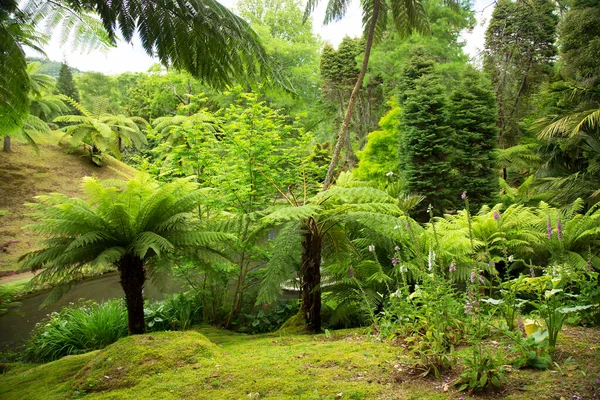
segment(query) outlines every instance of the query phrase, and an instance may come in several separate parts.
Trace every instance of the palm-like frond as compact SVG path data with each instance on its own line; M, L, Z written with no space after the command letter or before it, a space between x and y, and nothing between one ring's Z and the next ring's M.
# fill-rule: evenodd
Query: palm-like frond
M560 117L558 116L551 116L545 117L539 120L534 124L533 129L538 132L538 138L542 139L546 139L554 137L568 136L572 137L580 134L583 132L592 132L597 130L600 126L600 108L597 108L575 113Z
M17 2L10 0L0 5L0 54L2 54L0 61L0 135L11 135L20 129L28 112L29 100L29 81L26 69L25 55L21 47L26 37L26 31L22 14L18 13Z
M31 114L28 115L22 128L19 134L34 148L35 152L39 154L39 149L35 140L38 134L50 134L51 131L46 122L35 116Z
M303 228L308 229L307 220L315 221L313 236L318 237L322 244L322 255L326 264L324 274L330 276L328 284L336 284L338 277L336 273L331 274L328 270L337 268L346 274L352 260L361 258L360 252L365 250L374 239L377 243L384 243L387 248L392 249L398 236L397 225L407 223L397 204L397 200L379 189L368 187L357 187L342 176L341 182L347 186L336 186L309 199L305 205L289 206L279 206L262 218L262 223L267 226L279 225L297 227L294 236L298 249L294 250L282 247L282 251L296 255L300 250L300 234ZM269 263L266 268L275 268L277 272L267 272L262 282L261 290L265 293L277 293L280 284L289 279L292 273L298 269L299 263L292 264L295 269L290 269L290 265L280 261L284 259L283 255L279 256L280 249L276 238L274 253L276 260ZM379 281L388 279L378 275L370 278ZM261 301L270 297L264 294ZM349 239L357 234L356 240Z
M29 253L20 258L24 268L43 269L42 273L36 276L35 282L63 283L68 281L85 266L99 267L117 263L126 254L133 254L148 264L160 259L162 255L184 248L218 249L219 243L225 243L230 236L220 232L213 232L199 223L191 212L204 193L188 180L179 180L166 184L159 184L143 175L126 183L121 183L117 186L91 178L84 178L83 188L88 201L55 193L36 197L37 202L28 205L33 211L31 215L37 222L27 227L47 237L40 250Z
M77 10L91 10L98 14L110 38L115 41L118 30L128 43L133 39L134 33L138 33L145 51L150 55L157 56L164 65L188 71L194 76L213 86L222 88L231 84L233 77L245 82L274 76L266 54L248 23L234 14L215 0L165 0L157 2L131 1L119 0L108 3L98 0L64 0Z
M429 33L429 27L425 10L421 1L417 0L395 0L390 2L393 22L397 32L402 37L409 37L413 32L424 33ZM453 2L447 2L451 4Z
M108 103L106 98L101 97L95 100L93 109L91 112L74 100L64 95L58 95L58 99L66 101L79 111L82 115L66 115L57 117L53 121L70 124L61 129L70 139L71 144L74 148L82 142L101 152L109 152L118 158L121 158L121 145L140 147L146 144L146 138L142 130L148 125L142 118L136 117L132 118L121 115L114 115L106 113Z
M86 51L93 49L106 50L114 44L110 39L105 31L101 22L96 16L85 10L78 10L71 8L67 1L51 1L27 0L20 3L20 9L27 17L28 22L39 30L47 32L53 32L58 38L62 46L69 45L74 50Z
M518 145L503 149L498 149L498 162L501 167L515 167L519 169L530 169L539 165L541 161L540 157L534 152L537 146L534 142L533 144Z

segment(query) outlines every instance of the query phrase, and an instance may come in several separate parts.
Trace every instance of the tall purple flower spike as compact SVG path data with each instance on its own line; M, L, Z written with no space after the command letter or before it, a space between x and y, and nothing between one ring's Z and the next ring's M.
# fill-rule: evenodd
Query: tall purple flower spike
M552 227L550 219L548 219L547 222L547 237L550 239L552 236Z

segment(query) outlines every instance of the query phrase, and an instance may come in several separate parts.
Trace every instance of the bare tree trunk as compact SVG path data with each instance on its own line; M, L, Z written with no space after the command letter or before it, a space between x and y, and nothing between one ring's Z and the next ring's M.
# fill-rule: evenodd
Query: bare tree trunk
M11 140L10 136L4 136L4 140L3 151L6 152L11 152Z
M339 133L338 138L323 186L323 190L327 190L332 182L335 168L339 160L342 147L345 143L358 94L362 86L366 72L373 42L375 27L379 16L380 4L379 0L375 0L374 3L373 12L369 27L363 60L361 70L349 100L345 116Z
M145 274L143 262L140 258L128 254L121 259L118 266L121 280L120 281L122 287L125 294L126 305L128 314L128 329L130 335L138 334L142 334L146 332L144 314L143 286L145 281Z

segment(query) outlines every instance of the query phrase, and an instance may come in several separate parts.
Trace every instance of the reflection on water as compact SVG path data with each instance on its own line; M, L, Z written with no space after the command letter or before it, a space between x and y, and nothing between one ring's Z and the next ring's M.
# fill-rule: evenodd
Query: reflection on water
M20 306L0 316L0 349L21 344L27 339L34 326L50 313L58 310L71 302L76 302L80 299L93 300L100 302L115 298L125 298L121 287L118 274L114 273L97 278L81 282L68 292L56 303L41 309L39 308L47 296L49 292L45 292L23 299ZM163 300L163 295L151 282L147 281L144 287L144 298L154 300Z

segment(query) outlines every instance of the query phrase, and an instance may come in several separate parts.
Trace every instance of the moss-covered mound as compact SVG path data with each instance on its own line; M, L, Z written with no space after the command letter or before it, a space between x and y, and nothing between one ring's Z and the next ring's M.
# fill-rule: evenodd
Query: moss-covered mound
M303 315L301 309L297 314L289 318L279 329L277 333L281 335L293 335L297 334L306 333L305 328L306 330L306 321Z
M76 387L81 390L88 391L100 391L132 386L136 384L141 378L159 375L167 371L187 366L199 366L211 361L220 354L219 348L208 340L204 335L194 331L187 332L166 332L126 337L98 352L75 376Z

